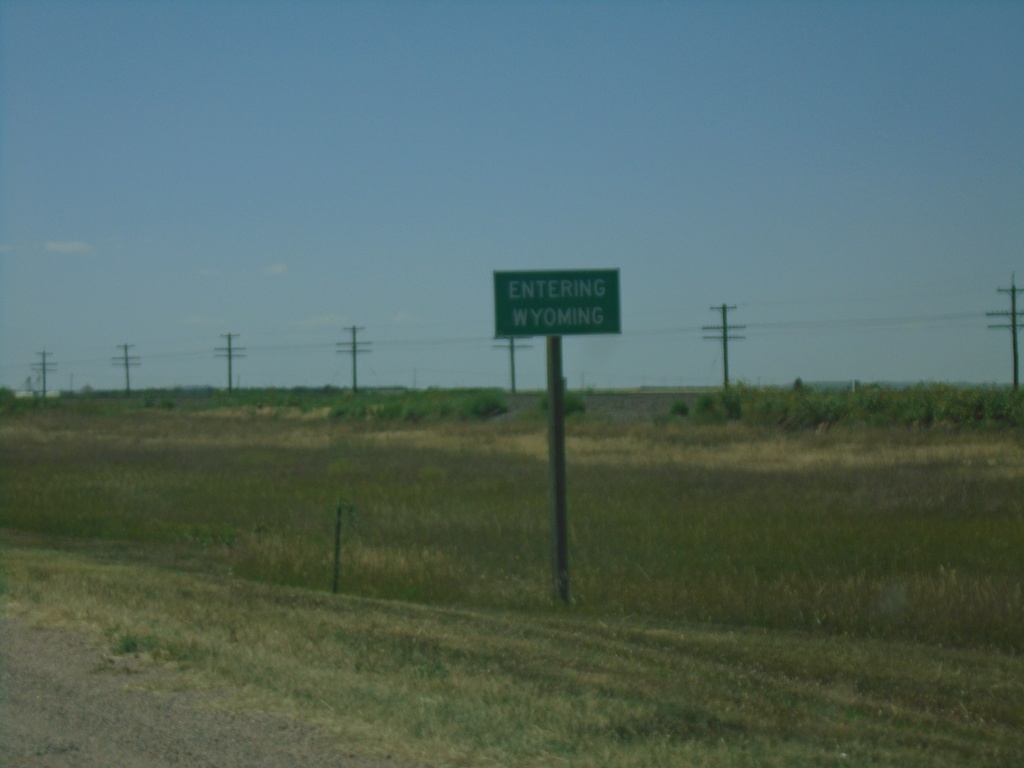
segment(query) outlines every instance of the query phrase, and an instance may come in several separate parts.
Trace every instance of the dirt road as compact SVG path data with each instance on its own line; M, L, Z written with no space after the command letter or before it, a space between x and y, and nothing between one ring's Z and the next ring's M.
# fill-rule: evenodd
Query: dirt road
M173 672L149 665L132 656L113 656L71 631L31 628L18 619L0 618L0 766L7 768L67 766L78 768L162 768L173 766L232 768L385 768L396 764L364 759L346 753L343 747L321 730L274 716L232 713L212 706L225 692L180 690Z

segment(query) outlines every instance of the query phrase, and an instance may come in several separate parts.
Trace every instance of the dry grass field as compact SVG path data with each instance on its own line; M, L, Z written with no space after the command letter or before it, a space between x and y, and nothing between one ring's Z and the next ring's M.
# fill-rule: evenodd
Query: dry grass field
M323 723L366 754L386 753L439 765L852 765L933 766L1014 765L1024 751L1024 569L1019 558L1024 537L1024 438L1015 430L838 428L822 432L669 421L659 424L569 423L568 454L572 607L556 604L550 588L545 430L536 419L389 425L327 418L323 413L245 408L204 413L46 411L0 418L0 511L8 610L39 621L77 625L123 652L134 651L238 688L240 705L285 712ZM339 505L343 512L340 595L330 595L334 529Z

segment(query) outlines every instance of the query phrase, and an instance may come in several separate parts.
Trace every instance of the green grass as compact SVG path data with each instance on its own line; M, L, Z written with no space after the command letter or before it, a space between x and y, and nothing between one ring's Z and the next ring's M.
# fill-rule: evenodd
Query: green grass
M1024 745L1024 659L987 649L960 649L808 633L732 630L664 620L486 609L439 608L290 589L204 574L105 561L97 552L70 554L42 549L16 549L6 554L12 587L7 610L27 620L59 623L86 631L117 653L144 653L148 658L184 669L191 684L235 691L233 706L280 713L315 722L337 737L344 752L440 766L578 766L588 768L683 765L719 768L850 766L877 768L963 768L1016 765Z
M1024 651L1022 576L1024 447L1017 432L956 434L865 429L820 434L681 424L633 428L573 423L568 448L571 589L576 613L600 617L628 616L921 641L968 647L989 646ZM341 590L348 594L431 604L541 611L555 611L550 583L548 497L544 426L536 423L435 423L383 428L365 420L258 418L145 411L104 417L55 411L6 418L2 421L0 526L56 540L96 540L143 545L166 560L198 561L252 580L316 590L331 588L335 511L340 503L351 506L342 529Z
M551 593L545 424L536 419L479 422L458 416L331 418L306 407L231 403L222 408L54 407L0 415L0 524L8 614L85 629L111 650L175 664L204 685L228 686L244 705L320 722L357 753L441 765L618 766L1012 766L1024 749L1024 565L1024 434L992 423L977 429L931 429L836 425L823 432L729 420L702 426L692 418L632 426L572 421L567 432L572 607L560 606ZM342 507L341 596L330 596L336 509Z

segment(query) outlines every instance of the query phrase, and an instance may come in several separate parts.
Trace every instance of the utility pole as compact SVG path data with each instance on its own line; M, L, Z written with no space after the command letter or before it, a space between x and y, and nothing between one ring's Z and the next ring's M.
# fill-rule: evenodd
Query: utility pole
M701 330L706 330L721 331L720 335L710 336L705 336L704 339L715 340L721 340L723 353L724 387L729 387L728 348L728 340L741 340L746 337L740 336L734 336L730 335L729 330L744 329L746 325L734 325L730 327L728 321L728 311L736 309L736 306L728 306L723 304L720 306L712 306L710 311L721 312L722 320L720 326L703 326Z
M135 345L126 344L116 345L116 347L122 350L123 354L112 358L113 365L118 366L123 365L125 373L125 392L126 396L130 396L130 376L129 371L131 367L139 367L139 356L129 355L129 349Z
M240 335L235 333L220 334L220 336L227 339L227 347L215 348L215 357L227 358L228 386L228 390L229 394L233 392L233 380L232 367L233 359L245 357L244 352L244 347L233 347L232 340Z
M508 349L510 357L511 385L511 393L515 395L516 391L515 358L516 347L515 342L515 337L507 337L507 345L496 345L494 349ZM527 349L532 348L528 345L521 345L518 349Z
M1009 312L986 312L987 316L1008 318L1009 324L988 325L989 328L1009 328L1011 332L1013 372L1013 389L1018 390L1019 383L1018 329L1024 327L1024 323L1018 321L1016 305L1016 297L1018 293L1024 293L1024 288L1018 289L1015 285L1015 273L1011 274L1011 287L1007 289L1001 288L996 290L1000 293L1005 293L1010 295L1011 308Z
M55 370L55 364L46 360L49 354L45 349L37 353L41 358L40 362L31 365L31 369L41 374L42 390L42 395L45 399L47 395L47 381L46 379L47 373Z
M353 394L357 393L357 354L369 352L371 351L367 348L371 342L358 342L356 338L357 332L364 329L364 327L351 326L344 329L351 332L351 342L338 342L337 345L340 348L336 351L340 354L348 352L352 357L352 390Z

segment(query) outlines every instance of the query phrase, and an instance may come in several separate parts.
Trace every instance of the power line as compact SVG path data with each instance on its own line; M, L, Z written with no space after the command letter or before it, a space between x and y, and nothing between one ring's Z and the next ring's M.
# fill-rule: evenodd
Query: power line
M215 357L227 358L228 386L228 393L233 392L233 380L232 367L233 359L244 357L245 348L241 347L233 347L232 343L232 339L237 337L241 334L229 333L220 336L227 339L227 347L215 348Z
M1011 332L1013 375L1013 389L1017 390L1019 386L1019 381L1018 329L1024 327L1022 323L1018 321L1016 305L1016 297L1018 293L1024 293L1024 288L1018 289L1015 285L1015 273L1011 274L1011 287L1007 289L1001 288L996 292L1009 294L1011 307L1009 312L987 312L986 316L997 317L1005 317L1009 319L1009 324L1001 324L989 325L989 328L998 328L1002 329L1009 328Z
M379 341L375 342L378 346L398 347L405 346L414 346L418 347L442 345L471 344L490 342L494 340L494 336L480 336L476 337L455 337L432 339L400 339Z
M282 342L284 343L270 344L250 345L247 349L260 351L279 352L308 351L325 349L334 346L333 342L292 343Z
M758 335L814 332L825 333L847 329L871 331L878 330L893 330L944 326L952 324L962 324L966 327L973 326L984 313L976 311L968 312L866 318L865 317L761 322L748 323L743 328ZM710 329L706 326L674 326L623 331L622 337L642 337L694 335ZM720 307L713 307L712 310L720 311ZM717 341L721 337L709 337ZM740 326L729 326L732 330ZM720 326L713 327L716 331Z
M724 387L729 387L728 350L728 340L741 340L746 337L740 336L733 336L729 334L730 328L728 321L728 310L737 308L734 306L728 306L724 303L720 307L712 306L710 311L721 311L722 323L720 326L703 326L701 330L716 330L721 331L720 335L712 336L705 336L704 339L715 340L720 339L722 344L723 358L723 382ZM734 325L731 329L743 329L747 326L741 325Z
M339 354L347 352L351 354L352 360L352 390L353 394L357 393L357 355L361 353L367 353L371 351L367 348L371 342L358 342L356 337L359 330L364 330L364 327L351 326L344 329L351 332L351 342L338 342L336 346L340 347L337 351Z
M626 341L630 338L649 344L671 344L705 334L705 339L722 342L722 368L728 367L727 349L729 340L769 336L784 337L812 334L821 335L855 333L909 333L950 326L978 329L983 317L995 328L1010 328L1016 383L1019 387L1018 331L1024 321L1016 307L1016 295L1024 292L1024 288L1016 288L1014 275L1011 286L997 289L1010 297L1008 311L984 312L982 307L973 312L929 313L866 317L825 317L749 323L744 326L733 325L735 305L716 305L711 308L722 322L710 326L660 325L654 322L650 328L628 330L622 335ZM397 354L409 350L422 350L425 356L431 346L439 350L444 347L475 357L485 342L490 346L497 344L506 349L506 340L483 335L447 336L421 338L412 335L374 340L372 347ZM260 350L260 356L281 359L285 355L313 354L330 346L337 346L340 352L352 354L352 342L306 341L299 336L288 340L274 341L268 344L249 345L248 351ZM128 369L137 366L138 358L129 351L134 345L118 345L117 357L86 354L83 359L64 360L66 371L69 364L124 367L126 355L129 359ZM152 362L160 367L178 361L192 361L210 352L173 346L162 350L147 350L147 369ZM59 365L55 364L52 353L46 350L31 368L37 392L45 369L47 394L52 386L52 376ZM221 334L231 345L217 348L218 356L227 358L229 350L229 389L236 388L233 360L244 356L236 334ZM369 351L369 343L358 340L357 333L363 329L357 326L351 340L355 342L356 354ZM0 363L0 375L11 376L19 366ZM424 360L417 362L420 373L428 370L429 362ZM358 386L357 359L353 359L354 385ZM125 376L125 390L130 388L130 369ZM731 379L731 373L723 369L723 380ZM513 375L511 367L520 360L513 362L510 349L510 379ZM523 344L515 343L516 351L525 348ZM513 377L520 379L522 371L517 370ZM347 327L345 337L354 330ZM751 305L739 304L746 310Z
M748 323L743 327L748 333L760 335L816 332L821 333L846 330L896 330L915 327L936 327L962 323L966 327L974 326L987 313L976 311L970 312L929 314L882 317L865 317L758 322ZM404 338L377 340L373 341L373 347L402 348L420 348L435 346L481 345L494 342L494 336L465 336L440 338ZM627 330L622 333L622 337L642 338L647 337L695 336L707 330L704 326L665 326ZM335 342L285 342L273 344L248 345L245 350L277 353L322 350L335 345ZM200 358L209 353L197 348L189 350L157 351L147 353L147 360L164 360ZM107 362L110 358L84 357L64 361L64 364L89 365ZM17 369L17 365L0 363L0 370ZM517 349L525 348L517 344Z
M747 328L754 331L779 332L801 331L826 332L831 330L852 329L877 330L916 328L946 325L963 321L965 325L973 325L982 314L978 312L966 312L923 315L868 318L855 318L824 320L767 322L749 324Z

